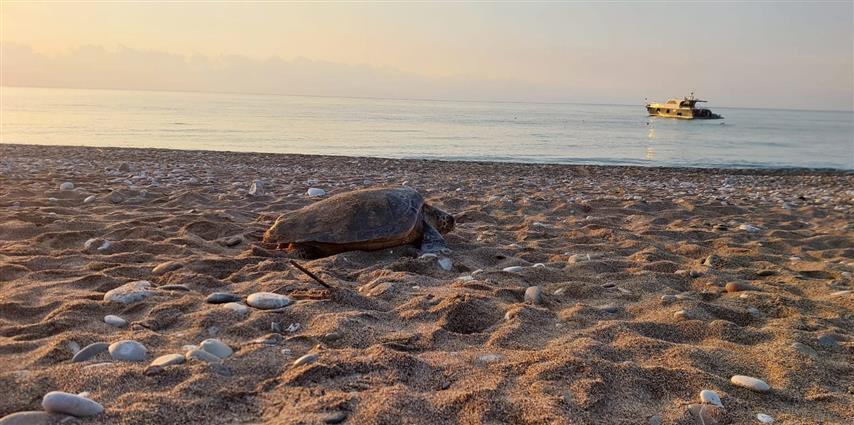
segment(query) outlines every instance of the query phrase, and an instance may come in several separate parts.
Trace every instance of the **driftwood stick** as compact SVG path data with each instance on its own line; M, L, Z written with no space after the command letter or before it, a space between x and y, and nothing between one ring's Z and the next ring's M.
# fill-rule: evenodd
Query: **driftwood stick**
M327 283L310 271L301 265L297 262L291 258L290 263L299 270L307 275L321 285L331 290L338 289L337 288Z

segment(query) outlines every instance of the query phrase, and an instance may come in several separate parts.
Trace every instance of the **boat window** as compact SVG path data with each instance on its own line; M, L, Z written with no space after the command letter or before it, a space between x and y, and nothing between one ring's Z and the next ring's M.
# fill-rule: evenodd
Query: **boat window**
M671 112L669 108L668 110L667 108L666 113L670 113Z
M682 114L683 113L679 112L678 111L677 116L681 116Z

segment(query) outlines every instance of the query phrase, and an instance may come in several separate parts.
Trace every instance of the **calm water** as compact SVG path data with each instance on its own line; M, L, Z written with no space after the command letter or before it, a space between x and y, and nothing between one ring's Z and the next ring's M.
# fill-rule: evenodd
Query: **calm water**
M398 100L138 91L50 89L2 87L0 143L15 143L141 147L420 158L531 162L719 167L825 167L854 169L854 112L827 112L728 108L708 106L725 117L722 121L682 121L647 117L643 106L568 104L500 103Z

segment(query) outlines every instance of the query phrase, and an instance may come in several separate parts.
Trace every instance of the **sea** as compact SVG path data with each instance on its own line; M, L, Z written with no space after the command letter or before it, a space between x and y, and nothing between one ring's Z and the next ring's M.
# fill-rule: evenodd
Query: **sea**
M0 87L0 143L238 151L474 161L500 161L534 163L741 168L813 168L854 169L854 112L736 108L708 104L709 109L724 116L724 120L678 120L648 116L643 104L630 105L419 100L150 91Z

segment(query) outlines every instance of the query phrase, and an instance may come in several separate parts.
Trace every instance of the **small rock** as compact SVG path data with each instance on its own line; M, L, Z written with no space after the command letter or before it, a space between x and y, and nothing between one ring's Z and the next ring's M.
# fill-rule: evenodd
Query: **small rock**
M1 418L0 419L0 425L51 425L65 423L73 417L57 413L50 413L43 411L23 411L10 414Z
M144 345L136 341L130 340L124 340L113 343L109 347L110 356L115 360L122 361L137 362L145 360L147 350Z
M113 243L108 240L104 240L102 244L97 248L95 249L98 251L104 251L110 248L112 244Z
M152 269L152 273L156 275L161 275L178 269L184 267L181 263L173 261L168 261L158 265Z
M194 349L189 351L185 355L186 359L191 359L198 360L210 363L221 363L222 359L206 351L198 349Z
M715 255L711 255L707 256L703 263L703 265L710 267L712 267L717 263L719 262L719 257Z
M191 290L190 288L184 285L180 284L169 284L161 286L160 286L155 289L166 291L173 291L190 292Z
M819 356L817 352L811 347L805 344L798 342L792 343L792 348L796 351L807 356L817 360Z
M762 315L761 311L758 309L754 307L748 307L747 310L747 312L751 315L755 317L761 317Z
M222 359L229 357L234 352L228 345L217 339L205 339L200 345L201 349L210 353Z
M91 195L87 197L86 197L83 202L85 204L89 204L95 201L96 200L96 196L95 195Z
M294 361L293 366L296 367L306 364L309 364L314 362L318 359L318 355L316 354L307 354L303 356Z
M726 292L732 293L742 291L746 291L755 290L757 289L748 284L740 282L730 282L725 285Z
M152 285L151 282L142 280L131 282L111 290L104 294L104 301L126 304L137 302L154 295L154 292L150 290Z
M72 356L73 355L79 352L81 348L80 347L78 343L74 341L69 341L67 344L68 349L72 352Z
M700 393L700 399L703 404L709 404L721 407L723 407L720 398L717 393L711 390L702 390Z
M755 391L760 392L765 392L769 391L770 387L767 383L759 379L747 376L741 375L735 375L731 377L731 383L735 385Z
M743 224L739 226L739 230L743 230L748 232L751 233L756 233L760 231L760 229L750 224Z
M149 366L163 367L180 364L184 363L186 359L184 355L178 354L167 354L156 358Z
M486 355L482 355L477 358L478 361L484 363L491 363L499 361L503 359L503 356L499 354L484 354Z
M239 245L244 240L239 236L234 236L226 239L223 242L226 247L233 247Z
M840 345L835 335L828 334L820 336L817 340L818 344L823 347L830 348L836 348Z
M309 188L306 193L309 197L321 197L326 195L326 194L325 190L318 188Z
M53 391L48 393L43 397L42 406L45 411L51 413L59 413L66 414L78 417L85 417L98 415L104 411L103 406L93 400L73 394L57 391Z
M756 275L760 277L772 276L773 275L776 273L774 270L770 270L766 269L767 270L761 270L756 272Z
M451 271L453 267L453 264L451 259L446 257L444 257L440 259L439 258L438 263L441 268L446 271Z
M74 184L71 182L63 182L59 187L60 190L63 191L70 191L74 189Z
M260 180L254 180L248 192L247 193L251 196L263 196L265 195L263 182Z
M220 304L232 302L237 302L242 300L241 296L235 294L219 292L214 293L206 297L206 302L212 304Z
M690 270L689 272L689 276L692 278L698 278L702 276L704 274L700 271L696 270Z
M112 326L122 328L120 327L125 327L128 323L126 320L118 316L114 315L106 315L104 318L104 322Z
M514 273L518 273L522 271L523 269L523 267L519 266L509 266L511 267L506 267L502 269L503 272Z
M247 297L247 304L252 307L265 310L281 308L289 305L293 302L289 297L278 294L266 292L261 292L257 293L253 293Z
M526 303L538 305L542 303L542 290L540 286L532 286L527 288L524 295L524 299Z
M118 168L118 171L125 172L129 172L131 168L130 167L128 163L122 162Z
M756 417L758 421L764 424L769 424L774 422L774 418L766 414L762 413L757 413Z
M668 304L673 302L677 299L675 295L665 294L667 295L662 295L660 299L663 304Z
M116 191L112 191L108 196L109 201L112 203L117 204L121 203L125 201L125 198L120 192Z
M348 416L347 412L343 411L336 411L338 412L328 413L322 417L322 421L327 424L337 424L343 422Z
M107 352L109 348L109 344L105 342L97 342L88 345L76 353L72 358L72 362L82 362L90 359L103 352Z
M852 293L852 291L850 290L839 290L841 291L837 291L830 294L830 296L835 297L839 297L848 295Z
M233 302L229 302L223 305L223 307L224 307L231 310L236 312L241 315L245 315L248 311L249 310L247 306L241 303Z
M722 407L706 404L690 404L687 409L696 420L698 425L717 425L723 422L725 411Z

